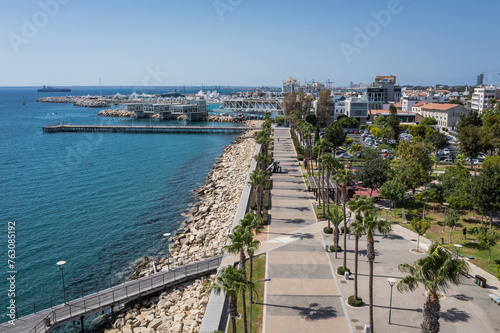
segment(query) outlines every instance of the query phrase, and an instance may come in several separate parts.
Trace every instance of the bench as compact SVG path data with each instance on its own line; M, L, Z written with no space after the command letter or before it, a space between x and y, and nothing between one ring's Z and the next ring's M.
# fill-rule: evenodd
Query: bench
M479 275L476 275L475 278L474 283L478 285L483 288L487 287L486 286L486 279L483 277Z
M500 297L494 294L489 294L490 299L496 303L500 305Z

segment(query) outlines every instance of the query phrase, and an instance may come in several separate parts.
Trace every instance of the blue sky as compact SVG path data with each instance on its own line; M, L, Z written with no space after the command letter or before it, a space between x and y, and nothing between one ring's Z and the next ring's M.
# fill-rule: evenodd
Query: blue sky
M337 85L372 82L376 75L397 75L400 84L475 84L476 75L482 72L490 73L500 70L499 20L500 2L493 0L475 2L459 0L430 1L426 0L283 1L245 0L151 0L139 1L121 0L26 0L22 1L1 1L0 10L0 86L57 85L98 85L101 76L103 85L252 85L280 85L289 75L301 81L315 79L321 82L331 79Z

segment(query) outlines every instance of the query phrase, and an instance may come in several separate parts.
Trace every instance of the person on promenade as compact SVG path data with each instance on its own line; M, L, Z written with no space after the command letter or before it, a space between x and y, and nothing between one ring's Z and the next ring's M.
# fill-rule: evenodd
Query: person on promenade
M465 226L462 231L463 233L462 239L466 239L467 232L467 228Z

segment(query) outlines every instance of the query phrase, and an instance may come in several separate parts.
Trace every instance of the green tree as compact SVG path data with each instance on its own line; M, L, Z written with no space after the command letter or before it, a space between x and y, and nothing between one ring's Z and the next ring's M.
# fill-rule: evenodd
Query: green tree
M329 219L335 228L333 233L335 250L335 259L337 259L337 251L339 239L339 226L343 221L343 213L337 209L332 212L329 209L327 212L328 219Z
M411 225L414 230L418 235L417 242L417 252L420 252L419 247L419 245L420 237L423 236L430 227L430 220L428 219L421 219L417 217L418 218L413 218L410 222Z
M333 151L334 151L344 143L347 137L347 134L336 122L325 129L325 137L328 141L332 143L333 147Z
M376 125L380 128L386 127L387 125L387 121L385 117L381 115L380 115L376 117L374 123Z
M275 118L275 123L284 123L285 121L285 120L284 116L278 116L276 117Z
M434 151L435 152L436 152L447 147L448 145L448 141L447 136L443 133L439 131L434 130L427 136L426 140L432 147Z
M472 126L481 127L482 125L482 119L478 112L476 111L471 111L466 114L461 114L458 126L459 132L462 127Z
M460 127L458 134L458 139L461 143L460 148L460 152L467 156L470 160L471 168L473 168L473 160L483 151L484 147L483 136L483 132L481 128L473 125Z
M318 120L316 116L317 115L311 114L310 114L305 117L306 122L310 123L312 126L316 128L317 124L318 124Z
M380 191L379 191L383 198L387 199L393 202L394 210L394 217L396 217L396 202L404 200L405 194L408 188L401 180L397 178L392 179L387 181L381 186Z
M236 333L236 318L238 317L237 306L237 302L238 294L247 290L250 284L246 277L244 272L229 265L222 270L217 276L213 285L208 289L218 295L224 293L229 300L228 312L232 323L232 333Z
M258 154L254 156L254 158L258 164L259 169L265 171L269 162L269 160L261 153L263 152L259 152Z
M350 210L355 213L355 223L352 223L350 229L351 233L355 236L355 275L354 292L354 296L355 300L358 300L358 247L359 239L365 231L364 216L374 215L376 210L375 206L373 202L369 197L365 196L361 197L355 196L347 205Z
M258 233L262 232L263 228L263 223L262 219L250 213L246 213L244 218L240 220L240 226L246 230L250 233L258 234ZM258 248L260 244L259 240L254 240L252 236L251 243L246 243L247 249L247 253L250 259L250 268L249 279L251 283L253 280L253 259L254 253Z
M426 333L435 333L439 332L440 328L439 320L440 316L440 306L438 292L444 292L449 288L451 284L459 285L468 271L468 265L464 260L453 259L450 253L438 245L434 243L430 248L427 256L416 261L413 265L409 264L399 264L399 270L404 273L409 273L397 285L398 292L415 291L421 282L427 292L427 296L423 311L423 321L421 325L421 332Z
M322 91L318 94L317 105L317 113L320 125L324 125L326 122L327 118L331 116L331 107L333 103L331 96L331 92L329 89L325 89L327 90Z
M283 112L285 119L289 119L290 114L292 110L300 110L300 105L298 102L298 97L296 92L291 92L286 94L285 94L282 105Z
M464 103L458 99L450 99L449 103L451 104L455 104L464 106Z
M348 183L352 182L353 176L352 171L345 169L337 173L335 177L335 181L337 185L342 183L342 204L343 208L344 228L344 236L343 247L344 251L343 266L344 271L347 267L347 253L346 249L347 239L348 227L346 215L346 204L348 200L347 185Z
M256 198L257 214L260 217L262 217L262 201L264 188L268 187L270 182L265 173L261 169L256 169L250 174L250 178L249 185L254 186Z
M488 262L492 261L491 260L491 248L495 246L496 244L500 239L500 234L494 230L490 229L491 230L485 230L485 232L480 232L478 235L478 242L480 246L481 247L488 250Z
M375 257L375 242L374 235L377 230L380 234L387 235L391 230L391 226L389 222L384 220L380 220L377 215L370 213L364 214L363 223L364 233L366 234L367 244L367 258L369 262L369 296L370 328L371 332L374 332L373 311L373 268Z
M397 116L397 109L392 103L389 108L390 114L388 118L387 119L387 125L389 130L389 134L388 136L389 138L394 140L399 141L399 137L401 132L400 122Z
M231 243L223 248L232 254L239 254L239 262L238 267L243 273L246 278L246 258L245 251L248 246L254 246L253 242L253 235L248 229L244 228L240 225L234 227L232 232L229 236ZM241 289L242 294L243 320L244 329L245 333L247 332L246 302L245 297L245 290Z
M374 190L380 188L387 180L387 173L389 169L389 165L387 161L383 158L377 154L376 158L367 159L365 165L370 167L365 167L360 170L357 175L358 180L362 182L364 187L371 189L370 197Z
M336 123L337 124L344 128L355 127L359 126L359 121L355 118L347 117L338 118L338 119Z
M436 119L432 117L426 117L418 124L427 126L432 125L437 125L438 123Z

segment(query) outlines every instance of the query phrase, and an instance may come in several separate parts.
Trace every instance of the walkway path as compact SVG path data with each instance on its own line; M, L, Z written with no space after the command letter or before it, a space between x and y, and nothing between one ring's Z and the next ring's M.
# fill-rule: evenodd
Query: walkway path
M266 283L263 332L325 332L334 330L339 333L351 331L345 313L345 307L338 289L333 269L328 259L321 233L323 225L317 223L312 207L311 195L307 191L292 143L289 130L284 128L276 128L274 134L274 160L280 162L282 173L273 174L271 217L271 223L268 230L268 240L262 244L260 251L268 251L266 277L272 280Z

